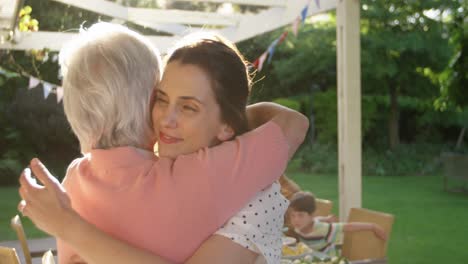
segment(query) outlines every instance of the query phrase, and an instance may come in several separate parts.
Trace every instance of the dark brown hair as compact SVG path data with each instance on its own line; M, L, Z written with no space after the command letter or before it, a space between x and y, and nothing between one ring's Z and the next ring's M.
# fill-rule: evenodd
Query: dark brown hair
M308 192L304 192L302 191L294 194L291 199L289 207L293 210L299 212L306 212L310 214L314 213L316 209L316 204L315 197L312 193Z
M217 102L220 107L222 120L232 127L236 135L242 134L248 130L246 111L246 107L251 85L251 80L246 62L234 44L216 34L206 33L195 33L185 36L166 57L166 65L175 61L185 64L195 65L201 68L211 78L213 90Z

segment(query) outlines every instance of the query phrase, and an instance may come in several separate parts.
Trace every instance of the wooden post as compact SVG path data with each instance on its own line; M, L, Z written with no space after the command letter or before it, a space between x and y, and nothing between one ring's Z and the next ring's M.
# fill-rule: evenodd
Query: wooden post
M362 201L362 163L361 124L361 92L360 47L360 0L338 0L337 7L337 68L338 78L337 83L338 115L339 173L339 215L340 221L345 221L351 208L356 207L361 207Z

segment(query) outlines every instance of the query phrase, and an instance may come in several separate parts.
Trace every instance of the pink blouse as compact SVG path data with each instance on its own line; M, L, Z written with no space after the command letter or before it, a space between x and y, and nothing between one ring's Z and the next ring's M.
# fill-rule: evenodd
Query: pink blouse
M286 168L288 157L288 145L280 128L275 122L270 122L233 140L211 148L204 148L194 153L180 156L174 160L154 157L153 153L131 147L122 147L105 150L94 150L70 164L63 184L71 198L73 208L85 219L107 233L133 245L150 251L173 262L181 263L188 259L209 236L215 232L250 200L257 192L271 184L281 176ZM59 263L65 263L75 254L72 249L62 241L58 240L58 251Z

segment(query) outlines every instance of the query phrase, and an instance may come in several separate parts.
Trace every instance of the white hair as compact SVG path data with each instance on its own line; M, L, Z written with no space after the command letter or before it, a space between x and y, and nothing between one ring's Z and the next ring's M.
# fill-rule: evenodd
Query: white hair
M150 102L152 91L161 78L161 59L158 50L143 36L123 26L102 22L93 25L88 29L81 29L78 36L62 48L60 52L60 63L63 79L65 113L73 131L78 138L82 153L88 152L92 149L104 149L122 146L131 146L138 147L147 146L152 139L152 135Z

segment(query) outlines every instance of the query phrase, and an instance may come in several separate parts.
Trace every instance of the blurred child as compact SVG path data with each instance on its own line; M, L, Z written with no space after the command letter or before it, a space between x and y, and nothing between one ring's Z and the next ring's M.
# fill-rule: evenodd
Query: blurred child
M334 223L330 221L324 221L314 215L316 208L315 196L309 192L297 192L292 197L290 201L289 212L290 221L300 241L308 245L311 249L323 252L331 256L337 255L335 245L342 244L343 238L345 232L367 231L373 231L376 236L383 240L387 240L387 235L381 227L373 223L357 222L342 223L340 222Z

